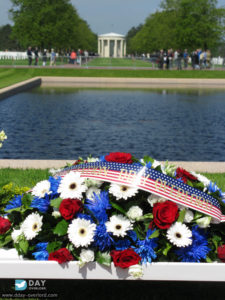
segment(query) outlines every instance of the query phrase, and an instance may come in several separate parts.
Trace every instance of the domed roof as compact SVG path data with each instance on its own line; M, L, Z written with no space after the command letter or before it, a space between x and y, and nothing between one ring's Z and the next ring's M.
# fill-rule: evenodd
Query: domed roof
M113 38L117 37L121 38L125 38L125 35L123 35L111 32L112 33L109 33L98 35L100 37L115 37Z

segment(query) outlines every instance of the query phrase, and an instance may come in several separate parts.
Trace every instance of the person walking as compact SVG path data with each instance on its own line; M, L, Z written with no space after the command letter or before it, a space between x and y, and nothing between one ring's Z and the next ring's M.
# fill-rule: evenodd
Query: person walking
M73 49L70 55L70 62L71 64L75 64L77 56L75 51Z
M181 50L176 51L178 52L177 61L177 70L182 70L182 66L181 63L183 55L181 51Z
M187 49L185 49L183 55L184 64L184 68L187 69L188 65L189 56L188 53Z
M36 46L34 53L35 57L35 61L34 65L37 66L38 64L39 56L38 52L38 48Z
M47 60L47 49L44 49L43 54L42 53L43 66L46 66Z
M50 62L50 66L52 66L56 64L56 52L55 54L53 47L51 50Z
M29 67L32 63L32 50L30 49L33 49L29 46L27 51L28 61L28 62Z

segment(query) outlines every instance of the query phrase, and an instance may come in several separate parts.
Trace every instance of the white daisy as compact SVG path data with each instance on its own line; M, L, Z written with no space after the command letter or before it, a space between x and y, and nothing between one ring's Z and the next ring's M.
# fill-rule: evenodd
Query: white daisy
M40 198L44 198L45 194L51 194L50 187L50 182L48 180L44 180L39 182L34 186L34 188L32 190L32 195L33 195Z
M178 247L184 247L188 246L192 244L192 233L185 224L179 223L181 222L177 222L171 226L167 231L167 237L170 242L174 245Z
M190 173L198 179L199 181L203 183L205 187L208 187L210 184L210 180L206 177L200 174L196 173L192 171Z
M37 213L33 213L29 215L28 215L26 219L24 221L21 226L21 229L25 236L27 240L31 240L32 239L38 234L41 229L43 223L42 222L42 218L44 218Z
M18 241L19 236L22 234L22 230L21 229L15 230L17 229L14 229L11 234L12 240L13 238L14 243L17 243Z
M90 220L88 220L77 218L78 219L74 219L68 228L68 237L69 239L73 244L77 248L81 246L84 247L88 246L94 239L95 230L96 228L96 224L91 223Z
M105 223L107 230L107 232L112 232L112 234L116 236L120 236L124 237L128 231L133 229L133 226L129 220L130 219L128 219L122 215L113 215L108 222Z
M152 207L153 207L155 203L161 203L166 201L166 199L153 194L149 195L151 196L148 196L147 200L148 202L151 206Z
M143 214L143 210L138 206L134 206L130 207L130 208L127 213L128 218L134 220L142 216Z
M138 191L138 189L137 188L124 185L120 185L115 183L111 183L109 190L109 194L110 193L114 196L115 196L117 200L123 199L126 200L131 197L135 195Z
M86 193L86 198L93 201L95 199L94 192L97 196L98 195L101 193L101 190L96 187L92 187L88 189Z
M63 199L68 199L66 198L75 199L81 199L82 197L82 193L86 191L87 189L86 185L84 183L84 178L81 178L79 172L73 172L71 171L63 177L60 184L58 189L58 193L60 193L60 197Z

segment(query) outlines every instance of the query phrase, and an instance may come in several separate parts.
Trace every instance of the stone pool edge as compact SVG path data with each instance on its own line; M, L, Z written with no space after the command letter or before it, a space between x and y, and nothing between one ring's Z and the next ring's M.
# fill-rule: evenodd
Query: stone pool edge
M42 81L41 77L34 77L34 78L23 81L12 85L4 88L0 89L0 100L11 96L17 94L17 93L25 91L41 85Z
M71 164L75 161L73 160L30 160L26 159L22 160L18 159L0 159L0 168L9 168L18 169L16 168L25 169L30 169L28 168L37 169L42 169L61 168L67 165L67 163ZM178 167L182 167L189 171L203 172L212 173L225 173L225 162L198 162L176 161L169 161L169 163L173 164Z
M142 88L146 89L159 88L181 88L214 89L225 89L225 79L212 79L178 78L122 78L106 77L69 77L47 76L39 76L12 85L4 88L0 89L0 100L11 96L20 92L22 92L38 86L49 87L60 87L93 88Z

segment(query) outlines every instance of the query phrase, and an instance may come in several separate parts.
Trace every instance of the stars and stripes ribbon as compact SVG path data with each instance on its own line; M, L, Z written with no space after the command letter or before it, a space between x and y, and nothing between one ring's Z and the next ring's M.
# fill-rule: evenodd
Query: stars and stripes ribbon
M75 165L71 167L66 168L56 175L59 176L64 177L69 171L80 172L81 177L104 181L129 186L135 186L137 188L167 199L189 208L196 210L210 216L218 222L225 222L225 216L222 215L220 204L218 200L207 194L197 189L185 184L181 181L168 176L155 170L139 164L128 164L109 162L95 162L91 163L87 163Z

